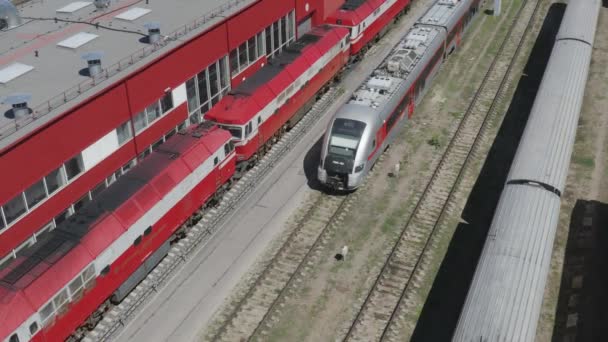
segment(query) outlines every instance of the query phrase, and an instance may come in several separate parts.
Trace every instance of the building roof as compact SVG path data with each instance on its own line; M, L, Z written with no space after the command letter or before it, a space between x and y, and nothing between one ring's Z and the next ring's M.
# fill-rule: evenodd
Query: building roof
M49 1L32 0L18 8L23 21L23 25L0 32L0 101L13 93L27 93L32 95L28 105L34 112L22 119L14 119L8 103L0 103L0 149L10 145L30 132L161 55L255 1L251 0L183 0L177 1L112 0L108 8L97 9L92 1L55 0ZM95 83L87 74L87 61L83 59L83 54L92 52L102 52L101 63L105 70ZM146 36L149 29L145 25L151 23L160 25L161 34L166 38L156 45L149 44Z

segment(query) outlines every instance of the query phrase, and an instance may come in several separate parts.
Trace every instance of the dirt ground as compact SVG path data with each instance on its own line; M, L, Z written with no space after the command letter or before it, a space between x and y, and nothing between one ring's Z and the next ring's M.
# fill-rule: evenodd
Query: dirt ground
M606 290L608 279L605 274L606 264L605 245L608 241L606 237L606 221L608 197L608 141L607 137L608 125L608 35L608 9L605 5L601 11L593 51L591 66L577 136L565 191L562 200L559 226L552 259L550 276L547 284L537 336L537 341L608 341L608 328L606 324L608 301ZM593 230L585 231L586 226L592 226Z

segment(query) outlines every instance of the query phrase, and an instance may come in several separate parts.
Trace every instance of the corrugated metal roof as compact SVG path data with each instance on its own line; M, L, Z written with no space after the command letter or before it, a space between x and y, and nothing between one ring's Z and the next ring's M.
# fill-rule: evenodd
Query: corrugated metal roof
M502 195L489 233L454 336L453 341L533 341L542 302L547 273L549 267L556 227L559 219L560 197L541 188L525 185L507 185Z
M563 192L567 175L580 112L582 105L592 48L584 43L570 40L556 42L548 64L516 155L512 165L508 180L530 180L547 184Z
M601 6L601 0L571 0L564 15L561 25L556 38L557 40L564 39L575 39L580 40L592 45L594 40L595 30L595 25L585 25L585 23L596 23L598 18L599 12L597 9ZM574 2L577 6L571 6Z

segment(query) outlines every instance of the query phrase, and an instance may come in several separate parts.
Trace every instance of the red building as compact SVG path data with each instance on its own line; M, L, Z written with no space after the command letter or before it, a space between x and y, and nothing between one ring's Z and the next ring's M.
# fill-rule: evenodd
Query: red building
M148 156L179 130L200 120L222 97L265 65L268 59L303 34L321 23L342 4L343 0L218 0L169 2L165 1L113 1L106 7L88 2L63 0L50 2L32 1L17 9L20 16L15 25L9 21L1 21L0 44L0 99L0 192L0 275L41 241L45 235L97 197L99 193ZM46 327L42 311L19 323L0 316L0 340L27 340ZM0 302L10 297L11 286L0 282ZM75 295L66 290L66 301L74 300ZM94 269L96 276L103 270Z

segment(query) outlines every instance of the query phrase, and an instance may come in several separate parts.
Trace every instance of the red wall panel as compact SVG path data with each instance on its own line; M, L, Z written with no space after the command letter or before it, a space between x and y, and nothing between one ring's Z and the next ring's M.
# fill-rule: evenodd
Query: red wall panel
M66 187L48 199L38 207L24 217L9 229L5 230L0 236L0 255L5 255L14 248L35 233L69 205L80 199L86 192L97 185L111 173L123 165L136 155L133 140L131 140L114 153L94 167L76 179Z
M226 25L220 25L164 55L146 67L142 68L139 72L127 80L127 86L132 113L137 113L164 95L164 90L168 87L173 88L184 82L216 60L228 53Z
M5 152L0 157L0 169L2 173L2 183L0 187L0 204L3 204L56 168L63 162L71 158L118 126L129 118L126 91L124 85L119 85L58 119L39 132L30 136Z
M343 0L324 0L323 20L336 11L343 5L345 1Z
M270 24L294 9L294 0L264 0L258 2L228 21L228 31L229 51L238 46L246 40L266 27Z
M249 66L244 70L233 78L231 80L231 88L235 88L240 84L259 70L266 64L267 60L268 59L264 56L254 63Z
M344 0L296 0L296 21L299 22L305 18L312 14L312 24L316 26L322 24L327 16L332 13L340 7L344 2ZM308 11L306 11L306 7L308 4Z

